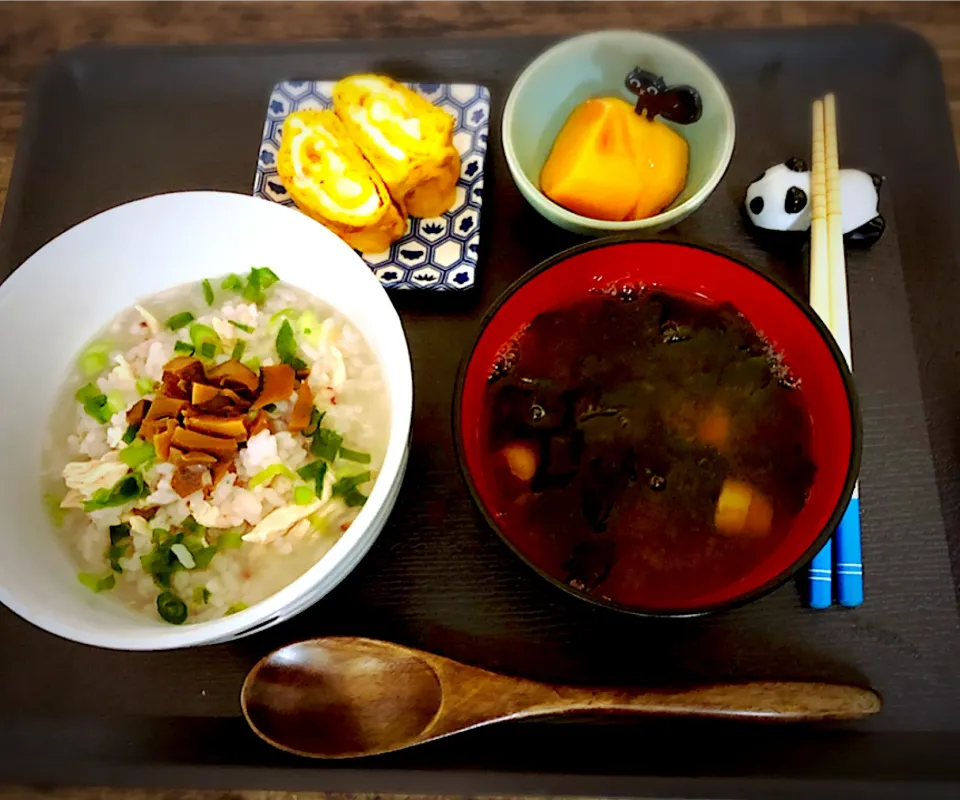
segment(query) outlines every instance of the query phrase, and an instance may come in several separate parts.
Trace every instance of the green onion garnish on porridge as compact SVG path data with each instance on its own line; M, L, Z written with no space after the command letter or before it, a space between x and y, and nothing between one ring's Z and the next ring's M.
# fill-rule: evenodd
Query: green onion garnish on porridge
M383 461L391 423L380 366L367 341L340 313L310 295L283 282L267 267L255 267L245 276L234 274L178 287L145 300L120 314L82 351L58 401L44 453L43 498L77 567L78 580L92 592L108 594L139 612L175 625L219 618L242 611L278 591L312 567L348 529L368 497Z

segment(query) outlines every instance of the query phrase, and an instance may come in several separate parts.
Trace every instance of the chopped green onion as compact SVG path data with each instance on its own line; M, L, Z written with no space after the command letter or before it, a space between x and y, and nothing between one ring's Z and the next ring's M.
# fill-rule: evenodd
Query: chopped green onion
M313 481L315 488L315 496L323 496L323 483L327 468L327 463L321 460L317 460L302 467L297 471L299 476L306 481Z
M216 353L216 347L213 342L206 341L201 343L199 348L201 356L207 359L211 359L215 357Z
M368 497L358 490L353 489L348 492L343 497L345 504L349 507L359 507L364 505Z
M99 374L105 370L109 363L109 358L110 346L105 343L94 343L87 347L80 356L79 361L81 370L86 377L91 378Z
M128 525L124 524L111 525L109 529L110 542L110 546L107 550L105 556L108 560L113 571L121 574L123 570L119 563L119 559L127 556L131 544L130 529Z
M87 414L102 424L108 423L113 414L108 405L106 395L100 395L97 397L89 400L84 403L84 408Z
M175 331L184 327L191 323L195 318L193 312L185 311L175 314L166 320L165 325L168 329Z
M238 549L243 545L242 534L237 531L229 530L220 534L217 540L216 545L217 550Z
M345 447L341 447L339 453L339 457L346 460L362 464L369 464L371 460L370 454L364 452L352 450Z
M333 495L336 497L344 497L351 491L370 480L372 476L369 470L361 473L342 477L333 485Z
M204 279L202 282L202 288L205 301L208 306L212 306L215 298L213 289L209 279Z
M77 390L75 396L76 400L82 404L84 409L87 414L102 424L108 423L114 412L109 406L109 401L107 395L101 393L95 384L89 383Z
M184 534L180 533L172 535L162 529L155 529L153 539L156 544L155 549L150 553L141 557L140 561L144 572L151 575L156 585L163 589L169 589L172 574L184 568L184 565L173 550L176 545L183 545Z
M322 477L326 470L327 463L317 460L309 463L297 470L297 474L305 480L314 480L318 477Z
M247 609L248 605L242 602L238 602L231 605L225 612L225 616L231 615Z
M296 487L294 490L294 501L296 505L308 505L316 499L316 493L312 487L308 485L302 485Z
M250 369L255 372L259 370L261 362L259 357L254 356L246 361L245 364Z
M75 394L75 399L82 404L89 399L97 397L102 394L97 386L91 382L79 388Z
M276 339L276 349L281 362L287 364L292 364L297 357L297 346L294 335L293 329L288 320L285 319L278 332Z
M106 552L106 557L110 564L112 570L117 573L122 573L123 569L119 563L119 559L127 556L129 549L129 541L128 543L109 547Z
M204 535L190 534L184 534L183 543L194 557L196 558L197 554L207 546L207 545Z
M277 409L277 405L274 403L269 403L262 406L263 410L269 413L274 413Z
M269 320L269 323L272 324L283 318L288 318L292 317L294 313L294 308L288 307L283 309L282 309L272 315Z
M246 284L243 288L242 295L247 301L263 305L266 299L265 290L279 280L275 273L267 267L259 268L251 268Z
M192 569L197 565L193 557L193 556L184 544L180 543L172 544L170 550L176 557L181 564L187 569Z
M131 444L136 438L140 425L130 424L127 428L122 437L121 441L126 444Z
M251 271L248 281L257 281L263 290L268 289L275 283L279 281L279 277L268 267L253 267Z
M139 440L129 445L119 452L119 459L131 469L135 469L156 458L156 451L153 445L149 441Z
M83 511L88 512L124 505L149 494L149 489L139 474L132 473L120 479L111 489L99 489L95 491L91 498L83 504Z
M238 329L249 334L254 332L255 328L252 326L232 320L228 320L229 323Z
M179 625L184 623L187 617L187 606L177 595L168 591L158 595L156 603L158 612L161 618L170 624Z
M341 446L343 439L338 433L331 429L318 427L315 433L312 441L310 450L313 455L326 461L332 463L336 458Z
M364 505L368 497L361 492L357 488L371 479L372 475L368 470L357 474L344 476L337 480L332 489L333 496L342 498L348 507L358 507Z
M104 577L100 577L89 573L79 573L78 578L81 583L95 593L113 589L115 585L115 579L112 573Z
M126 407L126 402L124 396L119 390L112 390L107 393L107 409L111 412L111 416Z
M195 349L193 345L187 342L178 339L174 346L174 352L189 355L194 355Z
M138 393L142 396L152 393L156 390L157 383L147 376L141 376L136 382L136 388Z
M111 525L109 531L110 541L110 545L107 550L105 556L109 562L112 570L122 574L123 570L119 563L119 559L127 556L131 545L130 528L125 524Z
M241 360L245 349L246 343L242 340L238 340L235 345L231 354L231 360L237 361Z
M204 586L199 586L194 588L193 595L193 601L195 605L204 605L209 602L211 595L210 591Z
M197 350L201 349L204 343L212 343L216 349L220 344L220 340L214 329L207 325L199 323L194 323L190 325L189 332L190 338L193 345Z
M221 286L222 289L228 291L241 291L243 288L243 281L237 274L230 274L222 281Z
M307 517L314 529L321 531L327 526L327 518L324 514L315 513L310 515Z
M43 494L43 503L53 523L58 527L62 525L66 514L66 509L61 508L61 499L50 493Z
M297 332L306 338L309 343L315 347L319 344L321 325L320 321L316 315L312 310L308 309L301 313L295 322L295 327Z
M259 485L267 483L277 476L280 475L293 481L296 477L292 471L284 465L280 464L275 464L262 469L249 480L247 488L252 489Z
M122 524L112 525L109 528L109 534L111 545L117 545L130 538L130 529L129 525L121 523Z
M205 533L207 529L199 523L196 520L191 514L185 518L181 524L181 528L191 534L202 537Z
M206 569L210 564L213 558L218 552L218 546L208 546L194 553L193 554L196 569Z
M324 414L319 412L315 407L311 409L311 415L308 423L303 432L304 436L312 437L315 433L323 418Z

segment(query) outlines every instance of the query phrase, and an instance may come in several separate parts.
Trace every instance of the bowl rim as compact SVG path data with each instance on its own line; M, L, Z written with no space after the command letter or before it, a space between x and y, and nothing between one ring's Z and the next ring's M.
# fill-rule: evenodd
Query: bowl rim
M862 455L862 424L858 397L852 374L835 340L826 325L807 302L787 285L750 264L739 255L723 248L673 234L645 234L629 233L600 238L575 245L542 261L510 284L487 310L469 348L461 359L453 394L453 439L458 465L474 504L494 532L520 560L549 583L582 601L632 616L647 618L695 618L739 608L772 592L782 586L811 561L833 534L849 503L858 478ZM692 248L722 257L756 274L789 299L806 317L826 345L839 372L847 396L851 420L851 448L847 472L839 499L825 526L813 542L792 564L764 583L749 589L730 599L702 607L672 608L653 608L626 605L586 594L557 579L532 562L503 531L481 499L466 462L461 430L461 411L466 373L486 329L498 312L521 287L540 274L578 254L595 249L626 244L641 244L656 243Z
M510 174L530 203L540 212L539 202L554 215L568 224L601 231L618 232L642 230L658 226L666 227L684 218L698 209L715 190L728 170L735 147L736 133L736 121L732 103L723 83L711 66L693 50L666 36L632 29L611 28L564 38L545 50L526 65L511 87L504 106L500 128L502 145ZM519 165L512 139L509 133L519 95L535 69L573 43L611 35L627 35L637 37L646 42L655 42L666 49L681 55L701 67L721 100L723 116L726 126L725 139L717 166L697 192L678 205L672 205L655 215L638 220L614 221L596 219L577 214L556 203L544 194Z
M347 531L332 547L303 573L257 603L229 616L178 626L166 626L148 632L149 619L143 617L144 629L135 639L97 629L88 631L61 621L55 613L36 611L0 585L0 603L31 625L70 641L107 650L153 652L226 643L251 635L300 614L330 592L355 569L379 537L396 503L394 488L403 485L412 436L414 389L409 343L403 323L388 294L364 262L338 235L294 209L238 192L210 190L177 190L144 196L120 203L85 217L53 237L17 265L13 272L0 285L0 296L16 291L30 264L56 243L74 237L89 223L105 224L102 219L134 213L133 209L151 209L162 220L165 204L215 204L244 206L266 220L294 216L310 224L312 232L349 256L365 288L363 294L382 295L399 329L398 347L402 350L402 382L389 388L390 428L384 463L369 496L377 502L367 502ZM296 287L319 299L324 298L294 282ZM140 616L115 599L110 599L129 613ZM353 322L364 338L371 338L368 332Z

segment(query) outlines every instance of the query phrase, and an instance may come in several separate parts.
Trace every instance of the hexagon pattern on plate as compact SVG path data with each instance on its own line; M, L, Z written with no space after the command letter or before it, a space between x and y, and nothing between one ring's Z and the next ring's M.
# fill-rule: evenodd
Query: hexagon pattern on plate
M461 172L455 205L441 217L430 219L409 219L407 233L383 253L360 253L384 286L391 289L466 290L474 285L480 230L484 164L486 156L490 109L490 93L486 87L472 84L449 84L407 83L409 87L456 117L454 143L461 155ZM284 81L274 87L268 104L253 189L254 196L289 206L295 205L278 177L276 163L284 118L293 111L314 108L328 108L332 102L333 81Z

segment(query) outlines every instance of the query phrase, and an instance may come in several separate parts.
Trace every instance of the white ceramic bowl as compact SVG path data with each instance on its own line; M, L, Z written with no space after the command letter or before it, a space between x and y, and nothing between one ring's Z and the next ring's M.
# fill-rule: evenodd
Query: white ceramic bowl
M65 232L32 255L0 288L0 409L0 601L22 617L49 632L89 645L128 650L159 650L227 641L274 625L298 613L333 589L357 564L378 536L396 500L406 463L412 411L412 371L405 335L398 315L378 281L351 248L324 227L295 210L244 195L210 192L186 192L155 196L110 209ZM217 620L175 627L134 613L108 594L95 595L78 583L76 571L42 506L39 477L42 437L56 394L82 346L116 314L142 298L179 284L248 269L268 265L280 278L334 305L364 334L380 360L390 397L391 428L384 464L369 499L348 531L316 565L276 594L242 612Z

